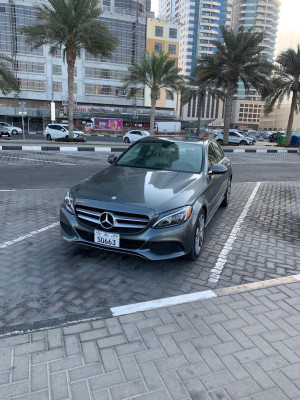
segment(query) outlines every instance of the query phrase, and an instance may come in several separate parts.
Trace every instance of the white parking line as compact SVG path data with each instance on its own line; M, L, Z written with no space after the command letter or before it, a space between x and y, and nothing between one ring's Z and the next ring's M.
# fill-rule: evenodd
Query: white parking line
M13 192L16 190L14 189L9 189L5 190L0 190L0 192Z
M242 224L244 221L248 213L252 203L259 188L262 182L258 182L255 187L250 196L243 210L233 228L230 233L228 238L220 254L214 267L210 272L209 279L210 282L217 283L219 279L223 269L226 263L228 255L232 249L233 245L236 240Z
M126 306L115 307L110 309L113 316L119 316L139 312L154 309L175 305L187 303L210 298L216 297L216 294L210 290L206 290L208 291L197 292L189 294L176 296L167 298L133 304L125 305Z
M59 222L57 222L50 225L39 229L31 232L27 234L17 238L10 241L8 241L2 244L0 244L0 249L2 249L12 245L18 242L22 241L26 239L34 236L42 232L46 231L59 225Z

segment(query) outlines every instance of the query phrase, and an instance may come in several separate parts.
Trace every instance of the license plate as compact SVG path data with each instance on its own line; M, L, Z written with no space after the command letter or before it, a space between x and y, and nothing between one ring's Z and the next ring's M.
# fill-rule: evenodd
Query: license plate
M94 233L94 241L104 246L113 247L120 247L120 234L110 233L98 230L95 230Z

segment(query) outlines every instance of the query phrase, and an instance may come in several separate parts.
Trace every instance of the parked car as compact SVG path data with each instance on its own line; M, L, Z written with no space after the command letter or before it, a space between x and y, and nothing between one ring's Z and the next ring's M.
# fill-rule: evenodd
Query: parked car
M200 256L206 227L220 205L227 206L230 200L232 173L231 163L217 143L211 139L193 142L179 141L149 137L132 144L121 156L112 155L107 158L111 165L93 176L72 187L67 193L60 209L60 223L63 238L68 242L81 244L114 251L138 255L147 259L156 260L175 258L185 255L193 260Z
M283 132L272 132L268 137L269 142L277 142L280 135L281 136L286 134Z
M123 139L125 143L132 143L137 141L145 137L150 136L150 134L148 131L142 130L131 130L125 134Z
M1 137L5 138L10 139L12 138L12 134L7 131L3 130L0 128L0 138L3 138Z
M7 132L13 135L20 134L22 134L22 129L18 127L13 126L5 122L0 122L0 131L4 133L5 132Z
M49 142L53 139L57 139L62 138L68 139L69 137L69 128L68 124L48 124L43 134ZM73 138L81 138L85 139L85 135L82 131L77 129L74 126L73 134L74 134Z
M255 143L254 142L253 138L245 136L240 133L236 130L230 129L229 132L229 143L233 144L244 145L252 145ZM219 132L215 139L221 146L223 143L223 132Z

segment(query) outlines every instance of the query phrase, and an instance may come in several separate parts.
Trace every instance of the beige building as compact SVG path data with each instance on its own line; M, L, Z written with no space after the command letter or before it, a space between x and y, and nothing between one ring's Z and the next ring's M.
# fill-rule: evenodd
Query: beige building
M151 18L147 18L147 30L146 49L148 53L157 53L161 52L168 53L170 58L175 60L176 67L178 67L179 48L180 38L180 25L175 22L167 21ZM178 105L177 93L173 93L174 98L172 99L166 89L161 89L159 95L156 105L158 109L170 110L170 112L177 115ZM150 89L146 86L145 91L145 107L151 107Z
M282 131L286 131L287 127L291 104L289 103L284 103L278 108L274 108L273 112L266 117L263 112L260 119L259 129L261 130ZM293 125L292 130L300 131L300 114L295 113Z

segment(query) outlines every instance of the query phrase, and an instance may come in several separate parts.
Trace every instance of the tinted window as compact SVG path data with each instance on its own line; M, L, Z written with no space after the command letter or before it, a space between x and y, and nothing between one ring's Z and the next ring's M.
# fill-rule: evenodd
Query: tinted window
M224 154L222 150L217 143L212 143L215 154L216 159L218 163L224 158Z
M116 165L124 166L137 167L149 169L161 169L175 171L180 171L194 173L200 173L202 165L202 145L197 145L185 143L179 143L161 141L157 142L145 142L143 143L139 142L128 150L120 159Z
M217 163L217 161L213 145L211 142L208 147L208 165L210 166L216 163Z
M230 132L229 135L235 137L240 136L236 133Z

